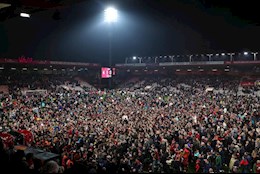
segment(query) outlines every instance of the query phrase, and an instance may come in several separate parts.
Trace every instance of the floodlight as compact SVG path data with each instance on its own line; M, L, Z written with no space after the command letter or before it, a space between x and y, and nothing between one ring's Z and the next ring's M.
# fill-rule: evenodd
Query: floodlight
M110 23L116 22L118 17L118 11L116 9L112 7L108 7L108 8L104 10L104 18L105 22Z
M30 18L30 14L26 13L20 13L20 15L21 17Z

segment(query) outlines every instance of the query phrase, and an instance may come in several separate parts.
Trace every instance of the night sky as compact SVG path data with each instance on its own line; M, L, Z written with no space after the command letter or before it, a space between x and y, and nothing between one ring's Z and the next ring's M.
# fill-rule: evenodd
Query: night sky
M238 52L246 50L259 51L260 34L260 27L258 18L256 1L246 1L238 2L234 0L142 0L126 0L108 1L94 0L92 1L86 1L59 9L61 20L54 20L52 16L56 9L48 10L32 14L32 18L28 19L17 17L0 22L0 58L17 58L22 55L38 60L57 60L68 61L91 62L100 63L104 65L108 63L108 45L109 41L108 34L112 30L112 55L113 63L123 63L126 57L139 56L143 57L152 56L186 54L196 54L224 52ZM117 23L110 26L103 21L103 11L108 4L111 4L119 10L119 19ZM236 5L237 7L229 8Z

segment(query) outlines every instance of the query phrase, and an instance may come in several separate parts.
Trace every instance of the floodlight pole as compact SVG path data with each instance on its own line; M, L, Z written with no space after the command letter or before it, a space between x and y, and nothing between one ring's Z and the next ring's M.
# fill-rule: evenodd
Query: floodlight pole
M141 57L137 57L139 61L140 65L142 62L142 58Z
M233 56L236 54L234 53L227 53L230 57L230 61L233 61Z
M175 56L173 55L174 56L169 56L171 60L172 63Z
M126 61L128 61L128 57L126 57L125 60L125 64L129 63Z
M109 68L113 68L111 67L112 65L112 28L111 30L112 26L110 26L109 29L108 38L109 36ZM112 83L112 78L113 77L109 78L109 89L111 89Z
M109 25L108 40L109 38L109 68L111 68L112 64L112 36L113 25L112 25L115 21L116 23L117 17L117 10L111 7L107 8L104 12L105 18L105 23L106 21ZM112 77L108 79L109 83L109 89L111 89L112 83Z
M212 60L211 56L212 58L213 54L208 54L206 55L210 58L209 59L207 60L212 61Z
M189 62L192 62L192 56L194 55L189 55Z
M111 32L112 28L109 32L109 66L111 69L112 63L112 40L111 42L112 38L112 30Z
M155 57L155 63L157 63L157 59L161 57Z
M256 58L256 54L257 56L258 52L252 52L252 53L254 57L254 61L258 60Z

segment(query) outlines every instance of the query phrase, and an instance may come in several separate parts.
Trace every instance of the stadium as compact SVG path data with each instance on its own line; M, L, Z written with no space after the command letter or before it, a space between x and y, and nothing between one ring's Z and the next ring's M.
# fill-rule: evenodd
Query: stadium
M41 36L37 48L32 44L35 38L27 42L29 47L16 46L11 45L19 41L19 37L12 41L11 39L15 33L3 31L1 27L8 28L11 22L22 26L20 19L33 20L31 21L44 20L47 26L50 21L58 21L58 25L63 25L67 19L62 19L62 14L75 15L73 9L77 7L94 7L89 0L72 1L68 0L50 1L15 0L11 3L0 0L0 36L8 36L7 42L1 40L0 59L0 169L12 173L260 173L260 58L257 47L253 44L243 48L238 45L236 51L227 51L231 49L201 49L189 51L175 51L176 44L170 47L168 52L157 50L137 44L136 48L131 48L131 38L123 42L127 46L124 50L120 42L113 39L120 36L119 28L113 32L109 27L104 50L94 42L92 47L84 48L79 52L69 48L64 49L61 42L53 47L51 39L44 47L40 42L48 42ZM122 10L131 11L134 7L144 9L147 4L159 19L159 11L167 11L171 3L178 5L178 9L182 8L181 2L165 1L166 7L161 3L155 1L139 3L121 2ZM111 7L104 10L104 22L116 24L119 11ZM77 57L98 55L103 58L84 59L70 58L70 52ZM43 18L43 14L48 15L53 12L52 19ZM167 38L160 39L162 35L157 38L158 46ZM139 57L133 50L143 49ZM71 43L70 35L67 33L61 37L68 37ZM60 59L52 58L52 55L59 55ZM259 26L255 23L256 30L259 34ZM172 22L165 16L167 24ZM30 21L23 21L27 27ZM62 53L55 52L61 47ZM91 42L91 32L87 42ZM26 37L34 34L29 32ZM165 50L169 46L162 46ZM58 29L57 33L64 32ZM46 47L47 52L42 51Z

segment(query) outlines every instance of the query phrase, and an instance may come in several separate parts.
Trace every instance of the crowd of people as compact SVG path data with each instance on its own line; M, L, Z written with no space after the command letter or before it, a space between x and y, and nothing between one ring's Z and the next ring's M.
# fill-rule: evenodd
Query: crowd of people
M25 154L22 150L17 150L13 147L6 147L0 146L0 164L11 172L28 173L71 173L75 172L102 173L155 173L190 172L215 173L219 172L244 173L260 173L260 96L254 95L238 95L239 78L217 76L203 77L199 76L189 77L180 77L170 78L145 78L141 81L111 90L99 91L72 91L60 88L54 82L52 88L48 88L48 93L44 94L23 95L18 88L12 88L11 93L0 96L4 105L0 119L2 131L25 129L31 131L35 137L33 143L26 145L61 155L59 159L44 162L39 164L35 162L33 154ZM209 87L214 87L215 91L205 91ZM46 85L43 79L42 84Z

